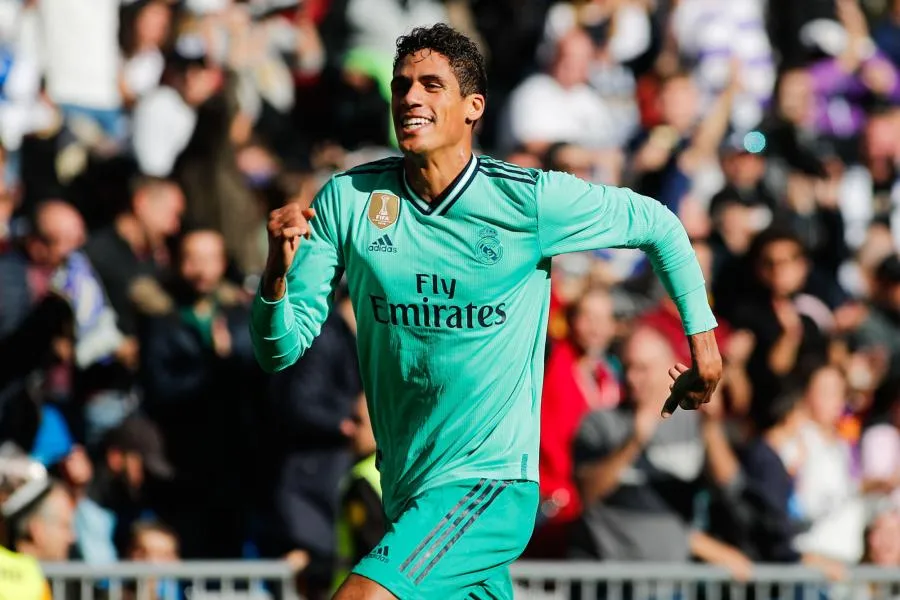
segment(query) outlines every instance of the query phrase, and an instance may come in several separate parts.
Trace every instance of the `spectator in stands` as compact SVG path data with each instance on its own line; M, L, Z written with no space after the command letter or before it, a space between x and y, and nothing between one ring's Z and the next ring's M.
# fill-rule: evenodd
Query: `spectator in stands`
M32 230L24 244L32 265L46 277L45 286L71 302L75 318L74 375L71 384L60 383L56 395L86 404L82 421L75 418L75 427L80 431L83 426L87 444L96 443L107 429L116 425L133 408L134 402L118 383L137 366L137 343L135 338L123 335L117 324L117 315L108 300L101 281L87 255L81 250L87 235L83 219L74 207L60 200L49 200L38 205L35 210ZM36 279L28 282L33 286Z
M261 371L255 363L249 338L249 315L240 289L224 280L227 263L223 237L216 231L199 229L186 233L181 242L177 263L177 275L163 295L142 307L147 321L142 329L142 386L145 391L143 410L157 424L166 441L166 448L177 475L166 495L167 506L159 512L178 532L184 557L240 558L247 531L247 502L252 489L249 479L256 433L251 402L259 388Z
M642 0L611 3L604 0L575 3L565 1L553 3L547 15L543 40L539 49L539 59L552 59L553 48L561 37L576 28L583 28L591 38L595 46L595 53L590 65L589 82L604 100L615 127L615 138L617 145L624 144L635 134L639 124L639 114L635 96L636 78L644 73L653 62L661 45L661 36L651 17L648 4Z
M868 313L868 317L854 334L855 342L858 348L884 348L889 352L890 360L886 376L888 384L900 380L900 321L898 317L900 313L900 256L892 254L880 262L875 272L874 289L872 295L872 305Z
M814 371L809 379L801 404L802 420L795 438L788 441L779 451L782 461L791 467L798 510L810 524L809 530L799 534L793 544L801 554L820 555L851 564L858 562L863 554L863 533L865 518L860 482L855 475L852 451L849 443L840 437L838 427L847 407L849 392L843 373L834 366L823 366Z
M661 121L639 132L629 144L630 161L628 167L635 191L658 200L680 215L682 202L692 189L692 176L706 164L713 162L727 131L733 99L740 85L740 76L735 68L730 74L729 84L707 111L701 112L699 92L695 83L688 74L681 72L670 75L661 82L657 103Z
M895 510L888 510L879 513L873 518L865 532L865 555L862 562L865 565L870 565L887 569L895 569L900 566L900 513ZM900 597L900 584L895 582L873 583L855 588L853 596L854 600L871 600L875 598L895 598Z
M678 45L678 50L687 63L692 65L692 73L702 95L701 106L706 109L713 105L717 96L729 85L729 73L732 63L740 64L743 82L732 109L731 122L736 130L745 132L759 125L773 92L776 71L772 49L766 33L766 17L763 7L754 0L734 0L726 5L706 0L684 0L676 4L671 19L673 35Z
M185 208L185 200L180 188L173 181L141 176L134 183L129 207L116 215L111 226L92 233L85 249L102 281L110 301L118 316L118 328L127 335L136 336L138 331L137 317L134 304L135 298L147 294L160 285L171 264L169 241L181 230L181 218Z
M900 567L900 513L896 510L887 510L878 514L866 529L865 542L865 556L862 563L876 565L881 567L894 568Z
M713 229L710 242L713 252L712 276L717 279L723 271L733 266L746 254L754 237L769 226L774 219L778 206L777 200L768 188L764 179L767 163L764 146L765 138L758 131L752 134L728 135L719 154L726 185L711 198L709 208Z
M132 526L131 541L129 548L129 559L136 561L159 562L164 563L178 561L179 557L178 539L176 533L169 527L159 521L138 521Z
M116 515L109 510L101 506L88 494L94 477L94 468L88 453L82 446L72 445L54 468L65 485L75 504L74 522L75 540L74 555L88 564L109 564L115 562L119 557L114 541Z
M590 37L581 29L573 29L559 39L548 72L535 74L525 80L512 92L507 110L504 138L504 146L509 149L519 144L530 152L541 155L557 142L568 142L596 150L611 148L614 144L613 125L609 111L602 97L588 85L589 68L595 51Z
M900 3L896 0L891 0L887 11L876 25L872 33L873 40L882 52L889 57L896 67L900 68Z
M744 296L730 315L734 326L751 331L757 343L746 367L753 385L752 410L766 411L766 404L778 395L782 379L827 360L827 325L832 317L828 307L818 299L803 292L807 284L810 266L803 245L793 231L780 227L771 227L757 236L748 254L748 260L753 266L756 286L744 289Z
M536 528L528 554L537 557L560 557L565 555L567 528L581 513L581 504L575 483L572 452L574 439L583 418L589 411L611 409L618 405L621 395L618 368L608 352L616 334L613 300L606 289L596 288L588 291L568 306L568 339L553 344L545 373L541 411L540 470L542 521Z
M58 484L52 484L41 498L33 503L29 508L18 514L12 522L13 536L13 547L17 551L42 561L65 561L69 559L71 547L75 540L73 525L73 502L65 488Z
M172 563L180 560L177 534L168 526L158 521L150 520L136 522L132 527L128 560L160 564ZM143 592L140 596L134 595L135 600L163 600L180 597L179 590L179 582L176 580L151 578L144 581ZM138 590L128 590L133 594Z
M38 462L29 459L22 449L6 441L0 448L0 528L0 590L9 597L19 600L49 600L51 596L50 588L35 557L14 551L15 520L23 511L27 511L34 502L46 497L47 492L51 484L46 471Z
M134 108L133 121L132 146L141 174L164 178L172 174L179 156L193 137L197 123L197 108L216 94L222 87L222 75L220 71L207 65L206 48L201 38L186 36L178 39L172 52L167 56L161 86L150 92L140 99Z
M74 318L69 301L56 294L49 294L39 302L13 330L0 338L0 364L4 365L0 373L0 440L11 441L24 448L31 447L42 424L42 413L53 389L51 374L67 374L72 367L74 358ZM29 383L36 380L42 383L37 388Z
M124 8L120 33L123 61L119 84L125 106L133 106L136 101L159 86L165 66L165 52L171 34L172 16L171 3L166 0L136 1Z
M154 424L141 415L133 414L106 434L98 457L95 463L95 473L88 486L87 495L98 505L110 513L114 522L113 539L118 556L127 556L132 524L153 512L151 508L158 485L171 479L174 474L172 466L167 457L160 432Z
M69 256L83 245L86 237L84 222L77 210L69 204L59 201L48 201L35 209L30 232L17 240L17 247L0 256L0 275L5 280L1 289L4 296L3 311L0 315L0 332L8 333L34 304L45 296L52 287L51 280L55 272L62 267Z
M833 559L810 553L802 554L794 548L794 538L809 527L808 521L798 512L793 479L796 467L784 463L779 454L796 438L804 418L801 406L802 393L790 388L768 403L765 411L757 414L759 434L738 452L741 476L722 498L723 500L712 513L712 528L716 536L739 549L755 562L784 563L802 563L822 569L830 579L842 579L845 575L845 565Z
M266 492L260 509L263 529L261 544L264 557L280 557L295 549L304 550L312 558L307 575L311 595L325 593L332 584L336 541L332 535L338 515L340 481L354 462L347 446L347 434L355 430L352 420L361 389L356 350L356 323L346 284L335 293L334 307L315 341L299 362L270 378L262 427L266 433L262 461L265 466L264 488Z
M120 2L116 0L104 0L100 2L69 2L65 0L43 0L37 4L42 35L41 48L45 66L46 92L55 105L59 107L71 126L77 126L75 120L85 119L105 136L119 142L123 141L126 129L121 110L122 102L119 86L119 64L118 35Z
M692 556L727 567L738 579L748 577L750 565L748 559L735 549L717 541L694 526L694 504L706 458L700 414L693 412L679 411L663 423L660 416L660 399L667 397L670 381L665 365L673 365L676 357L664 337L649 328L638 328L625 343L622 352L628 403L616 409L595 411L585 417L575 441L575 473L585 511L573 537L572 556L605 560L687 562Z
M355 463L341 485L340 508L337 524L337 572L334 585L335 590L343 582L353 565L375 548L385 533L386 526L382 508L380 478L376 465L376 446L365 396L359 395L351 427L345 427L349 436Z
M872 500L884 501L900 510L900 404L896 382L888 388L890 392L886 397L890 402L885 415L877 415L874 423L863 432L861 443L861 459L862 475Z

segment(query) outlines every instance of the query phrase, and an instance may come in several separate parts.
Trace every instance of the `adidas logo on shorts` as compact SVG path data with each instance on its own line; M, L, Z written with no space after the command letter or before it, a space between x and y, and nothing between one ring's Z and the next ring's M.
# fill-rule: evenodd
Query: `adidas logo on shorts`
M386 234L377 239L368 246L368 252L395 253L399 250L397 248L393 243L390 237Z

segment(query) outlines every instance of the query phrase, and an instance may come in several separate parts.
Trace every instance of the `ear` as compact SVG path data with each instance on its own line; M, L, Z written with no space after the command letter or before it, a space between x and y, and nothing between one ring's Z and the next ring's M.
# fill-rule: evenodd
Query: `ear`
M466 120L467 124L472 124L478 121L483 116L485 108L485 99L483 95L475 93L476 94L470 94L467 98Z

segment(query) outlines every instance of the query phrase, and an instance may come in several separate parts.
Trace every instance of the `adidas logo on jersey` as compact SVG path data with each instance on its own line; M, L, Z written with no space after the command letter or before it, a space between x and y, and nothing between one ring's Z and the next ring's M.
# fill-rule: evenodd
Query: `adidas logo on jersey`
M384 235L377 239L368 246L368 252L396 253L398 250L388 235Z
M385 545L377 547L370 552L369 555L371 557L382 562L388 562L389 558L389 547Z

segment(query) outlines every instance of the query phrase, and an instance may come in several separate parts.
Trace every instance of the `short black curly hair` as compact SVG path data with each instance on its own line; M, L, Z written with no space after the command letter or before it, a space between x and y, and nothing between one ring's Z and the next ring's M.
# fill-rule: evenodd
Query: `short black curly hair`
M467 96L474 93L487 95L487 76L484 58L476 45L471 39L444 23L439 23L429 27L417 27L408 34L397 38L396 53L393 66L395 70L398 64L406 57L422 50L431 50L446 57L458 81L462 95Z

